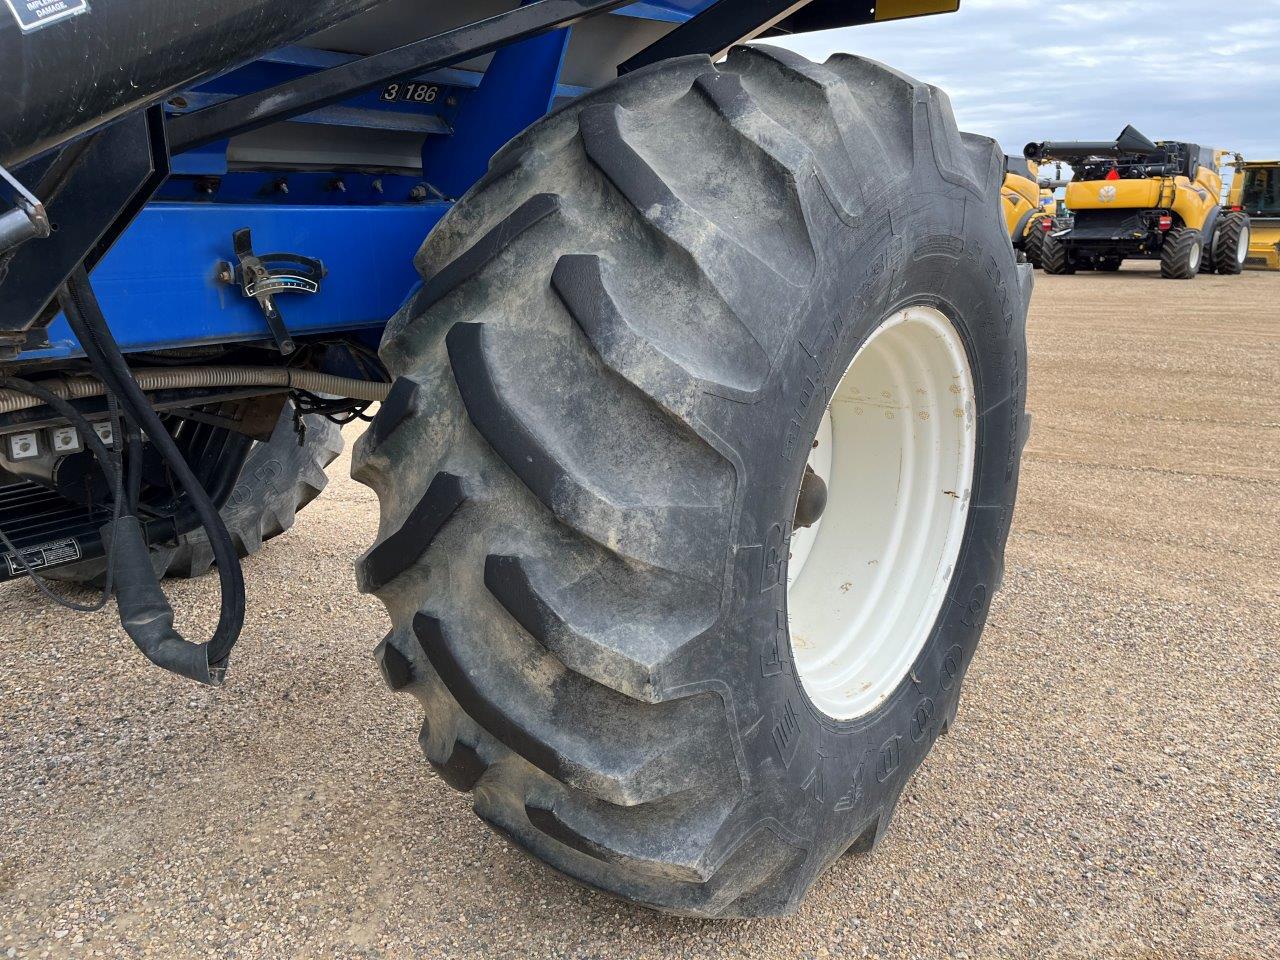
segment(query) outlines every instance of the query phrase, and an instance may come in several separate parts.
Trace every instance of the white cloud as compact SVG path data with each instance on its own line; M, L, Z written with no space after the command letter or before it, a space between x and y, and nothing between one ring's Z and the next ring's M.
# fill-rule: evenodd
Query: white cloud
M1085 2L1047 4L1040 4L1046 21L1074 26L1084 23L1091 27L1096 24L1111 21L1122 20L1133 15L1141 7L1149 12L1151 8L1150 3L1142 4L1131 2Z
M1203 0L1088 0L962 0L959 13L772 40L820 61L837 49L871 56L948 90L961 127L994 136L1011 152L1032 139L1107 139L1129 122L1154 139L1182 139L1239 150L1251 156L1280 154L1280 0L1229 1L1206 6Z

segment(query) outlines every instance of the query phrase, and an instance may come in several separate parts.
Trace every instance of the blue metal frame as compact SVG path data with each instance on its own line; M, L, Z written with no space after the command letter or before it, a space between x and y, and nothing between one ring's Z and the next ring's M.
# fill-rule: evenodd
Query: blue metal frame
M382 327L418 281L412 259L427 234L450 207L445 203L373 206L295 206L285 212L266 204L201 204L157 202L147 207L94 271L94 287L117 341L126 352L271 338L258 304L216 278L217 263L230 257L232 232L243 227L251 228L257 252L299 251L322 260L329 270L319 295L282 295L278 300L290 331L297 336ZM49 330L51 349L22 354L22 359L67 356L80 352L63 316L57 317Z
M411 82L441 87L438 97L432 103L386 102L374 91L347 100L342 105L321 109L296 118L293 122L450 136L458 125L457 118L476 89L483 84L486 74L451 67L413 77ZM290 45L255 61L235 69L168 100L165 111L171 115L182 115L240 95L264 89L304 75L358 59L355 55ZM173 157L173 173L181 175L217 175L226 172L226 140ZM571 98L585 92L583 88L558 82L558 64L553 77L555 98ZM545 80L548 76L535 64L529 64L523 79ZM568 31L558 31L550 36L565 35L566 42Z
M558 94L559 78L572 29L563 29L508 46L495 53L478 87L459 108L454 120L454 134L446 139L427 139L423 146L423 178L448 197L459 197L482 176L495 152L506 142L550 110Z
M685 22L711 5L712 0L652 0L652 2L638 2L618 11L616 15L629 16L645 19L676 23Z
M374 91L293 121L422 134L422 172L236 170L229 168L226 141L173 157L171 177L93 272L95 288L121 348L132 352L199 345L266 340L271 337L259 306L216 278L217 263L231 259L231 233L249 226L257 252L290 251L323 260L329 271L318 295L281 296L280 307L292 336L351 335L373 340L418 282L412 259L425 237L450 207L483 173L494 151L561 100L584 92L559 81L571 30L564 29L498 50L483 75L455 68L429 73L415 80L441 87L433 103L386 102ZM169 99L166 111L181 113L353 59L350 55L290 46ZM713 0L646 0L611 14L680 23L709 6ZM61 315L49 328L49 348L22 353L21 360L72 358L81 351Z

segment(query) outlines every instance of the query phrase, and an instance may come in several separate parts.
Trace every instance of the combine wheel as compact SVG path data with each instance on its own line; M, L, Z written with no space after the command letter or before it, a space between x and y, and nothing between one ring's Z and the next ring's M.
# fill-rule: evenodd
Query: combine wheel
M1025 313L1032 271L1016 265L997 203L1004 158L992 140L958 134L944 94L872 61L841 54L818 66L786 51L737 47L721 65L693 56L633 73L566 106L516 138L427 240L417 259L426 285L387 329L381 353L398 382L356 450L352 475L374 487L382 504L379 537L357 566L360 585L383 599L394 627L377 649L385 680L423 704L422 749L445 781L473 795L476 814L513 842L577 881L657 909L696 916L750 916L790 912L825 866L847 851L867 851L883 833L908 777L953 720L963 679L1000 579L1024 433Z
M1076 266L1071 258L1068 248L1057 239L1050 234L1045 234L1041 243L1040 255L1042 268L1047 274L1058 275L1075 274Z
M1161 276L1168 279L1193 279L1199 271L1203 252L1203 243L1201 233L1197 230L1183 226L1174 228L1166 233L1161 250Z
M1043 248L1044 240L1047 235L1039 226L1037 222L1033 222L1030 230L1025 236L1023 246L1023 252L1027 262L1034 268L1041 268L1043 259Z
M1248 254L1251 232L1251 226L1249 216L1243 212L1233 211L1222 214L1220 223L1217 229L1211 258L1214 270L1219 274L1236 275L1241 273Z

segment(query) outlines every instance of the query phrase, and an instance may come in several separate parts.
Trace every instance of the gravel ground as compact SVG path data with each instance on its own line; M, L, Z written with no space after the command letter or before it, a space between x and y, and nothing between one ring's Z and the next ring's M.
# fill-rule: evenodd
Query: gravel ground
M328 493L303 514L295 530L246 563L250 613L229 686L215 693L146 667L109 614L77 618L52 609L27 583L0 588L0 956L756 958L889 957L1275 957L1280 936L1280 596L1280 274L1167 282L1136 266L1113 276L1039 277L1030 328L1032 434L1004 586L972 670L956 726L912 780L887 841L870 857L844 859L819 882L799 915L784 920L712 923L668 919L627 907L555 876L493 836L417 754L417 706L384 690L369 653L387 625L379 604L354 592L350 561L371 541L377 506L338 461ZM170 586L182 623L207 625L217 613L215 579Z

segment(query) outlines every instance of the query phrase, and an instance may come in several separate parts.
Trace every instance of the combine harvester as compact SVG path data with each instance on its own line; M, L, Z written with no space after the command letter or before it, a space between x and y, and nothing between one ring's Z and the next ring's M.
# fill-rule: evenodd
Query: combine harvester
M1247 254L1250 232L1249 216L1241 211L1221 211L1222 180L1217 168L1227 153L1184 142L1153 142L1129 125L1114 142L1046 142L1026 144L1023 156L1038 163L1053 160L1071 163L1075 174L1066 188L1065 205L1071 213L1058 221L1042 242L1041 259L1045 273L1070 274L1081 268L1115 272L1126 259L1159 260L1163 278L1192 280L1199 272L1240 273Z
M1241 213L1250 217L1251 229L1245 268L1280 271L1280 160L1258 161L1245 161L1241 159L1235 164L1236 170L1229 192L1228 207L1231 211Z
M385 682L422 702L421 749L445 781L473 795L476 813L514 843L582 883L657 909L704 917L787 913L829 863L879 841L909 776L953 721L964 677L1000 581L1025 432L1025 318L1032 270L1016 263L998 203L1005 161L992 139L958 132L945 94L870 59L839 54L823 64L743 40L955 10L957 0L718 0L471 1L31 0L0 7L0 156L0 579L27 577L54 597L52 578L99 585L146 658L195 682L223 684L246 611L241 561L321 490L344 423L381 404L354 450L352 475L377 491L382 517L371 547L354 563L357 586L384 601L394 627L376 648ZM208 643L182 637L157 577L217 570L223 605ZM349 589L351 571L334 567L334 590Z
M1039 164L1025 158L1008 156L1006 160L1006 172L1001 192L1002 208L1012 244L1033 267L1040 267L1043 238L1053 227L1058 207L1053 192L1047 183L1039 179Z

